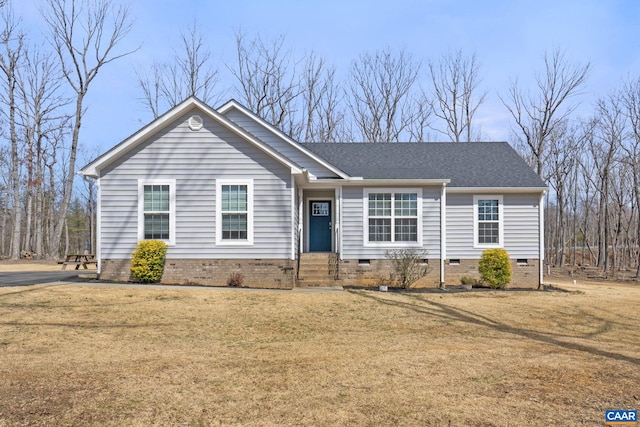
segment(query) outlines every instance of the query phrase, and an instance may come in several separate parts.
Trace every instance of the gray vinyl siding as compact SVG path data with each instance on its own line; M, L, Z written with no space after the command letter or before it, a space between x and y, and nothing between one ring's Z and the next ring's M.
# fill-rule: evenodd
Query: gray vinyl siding
M320 178L336 177L337 175L326 168L316 161L312 160L310 157L294 147L288 142L284 140L266 128L262 125L235 108L226 112L225 116L232 121L253 135L264 141L280 153L301 167L305 168L312 174Z
M518 195L514 194L504 195L504 232L505 248L509 253L512 258L539 259L539 208L540 194L526 194Z
M342 256L346 259L385 259L385 250L398 246L380 247L364 246L364 235L367 231L364 226L363 187L344 187L342 192L343 196L342 213L342 233L343 245ZM428 253L428 258L438 258L440 254L440 187L427 187L423 189L422 214L422 231L423 247Z
M167 258L243 258L247 259L266 258L290 258L292 245L291 177L289 168L211 119L204 118L204 127L199 131L191 131L186 124L191 114L186 114L140 145L102 172L100 181L101 201L101 258L106 259L129 258L137 243L138 229L138 179L176 179L176 240L167 253ZM216 179L253 179L253 196L254 244L250 246L216 246Z
M539 222L539 194L503 194L503 218L504 248L508 251L511 258L538 258L539 242L538 228ZM479 259L484 248L474 248L474 231L473 200L474 194L447 194L447 259Z
M423 248L428 251L427 256L430 258L440 258L440 234L441 229L440 224L441 215L440 208L440 203L441 187L427 187L423 189Z

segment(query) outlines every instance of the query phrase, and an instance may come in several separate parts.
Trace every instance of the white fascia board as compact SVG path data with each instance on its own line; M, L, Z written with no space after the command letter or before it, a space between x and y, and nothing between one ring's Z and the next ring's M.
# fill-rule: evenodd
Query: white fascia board
M333 165L332 165L305 148L302 145L291 138L278 129L247 109L236 101L232 99L216 110L220 113L224 114L233 108L238 110L250 117L255 121L282 139L293 147L331 171L343 179L350 178L347 174Z
M539 193L547 191L548 187L453 187L447 186L447 193L501 193L534 193L539 194Z
M290 161L256 138L215 110L194 97L191 97L172 109L126 139L87 165L79 171L81 175L98 178L100 170L142 142L172 121L176 119L194 107L199 109L211 118L228 129L240 136L284 165L290 168L292 173L301 173L301 169Z

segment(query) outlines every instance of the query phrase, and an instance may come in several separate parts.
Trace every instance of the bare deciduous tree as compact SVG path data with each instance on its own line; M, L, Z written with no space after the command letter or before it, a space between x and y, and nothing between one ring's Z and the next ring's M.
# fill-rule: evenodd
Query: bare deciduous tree
M433 105L425 92L421 91L417 98L413 99L413 116L409 128L409 142L426 142L432 140L428 130L432 128Z
M588 141L595 168L596 183L595 187L599 195L598 214L599 225L598 246L598 266L606 271L609 267L608 245L610 239L611 227L609 215L610 211L610 198L613 167L625 133L625 117L620 100L616 95L610 95L597 101L596 108L597 121L594 135Z
M9 9L3 15L1 42L6 47L0 56L0 69L2 73L4 88L0 97L8 110L6 117L8 121L11 150L10 159L10 182L12 193L12 223L13 227L10 245L10 259L19 259L21 248L22 204L20 189L20 166L19 145L16 118L18 87L17 73L23 56L23 45L24 35L19 28L19 25L14 18L13 11Z
M344 120L344 113L341 109L339 91L335 81L335 68L328 66L323 58L319 58L315 53L311 53L306 58L304 63L301 81L301 97L302 105L299 123L294 119L294 132L292 136L299 140L307 142L336 142L345 140L345 134L343 130Z
M208 104L218 101L215 91L218 81L218 70L211 66L211 52L206 46L204 37L201 30L196 22L180 33L181 45L179 49L173 48L173 54L167 63L153 63L149 70L136 70L138 85L143 93L142 102L156 118L165 111L177 105L190 96L194 96Z
M577 106L568 104L568 100L578 94L587 77L591 65L573 65L568 62L561 51L555 50L551 54L545 53L544 58L545 69L543 73L535 78L537 85L536 93L532 95L520 87L516 79L509 88L509 94L507 99L501 98L503 103L511 114L520 133L519 135L532 155L534 169L541 176L549 141L549 137L554 131L570 114Z
M26 152L23 161L26 168L26 211L25 250L44 255L45 215L52 215L54 209L46 209L45 196L47 189L44 184L45 160L49 153L48 140L51 134L67 128L70 118L62 109L68 105L69 99L61 95L62 76L58 65L50 52L42 53L35 46L25 52L24 65L18 74L20 99L20 107L19 112L23 138L26 145Z
M572 126L566 121L558 125L550 136L549 141L549 151L545 167L544 176L554 193L555 213L549 232L549 241L556 249L555 254L550 254L549 259L556 266L565 265L569 240L576 239L569 227L570 216L568 206L576 203L572 199L577 183L577 172L579 165L579 158L584 148L586 127L580 124Z
M238 92L244 105L271 124L291 135L295 130L295 120L290 117L296 113L295 103L301 92L299 79L295 71L296 62L291 60L291 52L284 47L285 36L280 36L270 41L263 40L260 36L248 41L239 30L236 34L236 56L237 62L235 67L229 67L231 72L237 79L239 86Z
M397 142L409 128L413 119L413 114L411 102L411 93L420 69L420 63L414 60L412 55L403 50L396 54L389 49L371 54L367 53L363 54L351 65L348 98L348 102L355 125L358 129L364 141L369 142Z
M478 91L481 80L479 74L479 64L474 53L470 58L464 58L461 50L454 53L450 52L443 55L438 65L429 61L429 69L434 91L433 109L434 115L441 119L446 126L445 130L437 128L435 130L449 136L452 142L472 141L474 137L473 118L479 106L483 103L487 93Z
M116 53L116 49L130 31L131 25L128 8L122 5L116 5L110 0L47 0L43 14L52 38L52 42L59 60L64 77L75 95L75 110L72 122L72 133L64 180L65 184L58 217L51 237L53 240L49 246L50 256L57 256L58 249L73 188L77 151L84 107L84 99L92 82L104 66L132 52L128 51Z
M633 80L629 80L623 85L622 96L622 102L627 116L630 129L629 136L625 144L622 145L623 155L620 160L630 166L632 183L632 194L634 198L636 210L640 208L640 78ZM636 245L640 244L640 217L636 221L636 231L635 241ZM637 263L636 277L640 279L640 250L636 253Z

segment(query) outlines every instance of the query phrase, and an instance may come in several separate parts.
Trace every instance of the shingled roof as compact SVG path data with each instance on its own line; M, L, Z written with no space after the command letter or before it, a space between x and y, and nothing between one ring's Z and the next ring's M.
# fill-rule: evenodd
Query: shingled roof
M450 179L450 187L496 187L511 188L524 187L545 189L546 185L507 142L474 142L472 143L306 143L302 145L306 148L353 177L361 177L365 179Z

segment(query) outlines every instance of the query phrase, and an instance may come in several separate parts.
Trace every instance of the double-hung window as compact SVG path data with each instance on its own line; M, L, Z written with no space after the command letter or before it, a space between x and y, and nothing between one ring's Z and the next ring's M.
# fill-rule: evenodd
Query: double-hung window
M474 196L474 225L475 245L478 247L501 247L503 244L503 219L502 196L484 196Z
M216 240L217 244L253 244L253 180L217 180L216 189L217 199L217 215Z
M138 180L138 195L139 199L138 216L138 240L148 240L153 239L162 240L170 244L175 244L175 180Z
M364 202L365 206L365 233L368 243L378 244L382 243L415 244L421 243L420 222L420 215L421 195L419 190L413 189L405 189L397 191L391 191L386 189L365 190Z

